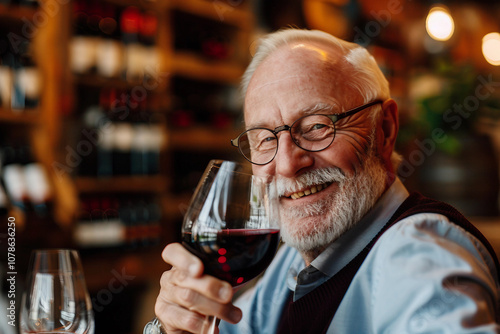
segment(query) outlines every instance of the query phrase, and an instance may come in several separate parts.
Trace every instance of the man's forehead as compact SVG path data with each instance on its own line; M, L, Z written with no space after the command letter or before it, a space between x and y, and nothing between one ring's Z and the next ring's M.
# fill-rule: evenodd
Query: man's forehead
M250 96L255 95L259 95L263 91L267 91L275 87L280 87L289 86L290 88L294 88L295 91L305 89L310 89L314 88L314 85L311 85L311 82L322 83L320 84L332 83L326 77L313 75L315 73L295 73L297 74L278 76L271 76L263 80L257 82L251 87Z
M259 65L256 69L249 84L249 88L253 89L279 83L286 81L298 83L303 82L313 78L316 80L333 75L338 76L346 69L343 61L342 52L332 47L323 45L316 43L297 43L294 44L282 46L266 57ZM255 82L260 83L255 86Z
M342 71L336 71L329 69L314 68L310 70L297 71L286 74L282 73L275 73L275 75L265 75L252 82L245 97L245 105L250 104L255 107L263 103L269 103L268 98L275 99L279 97L284 98L289 98L295 95L311 97L321 97L326 98L332 95L343 94L345 90L345 83L346 77ZM300 94L305 92L305 95Z

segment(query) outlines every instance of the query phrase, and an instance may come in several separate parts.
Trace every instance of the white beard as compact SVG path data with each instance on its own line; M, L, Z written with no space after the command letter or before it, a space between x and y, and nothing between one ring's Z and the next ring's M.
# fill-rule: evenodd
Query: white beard
M314 252L327 246L356 224L373 206L385 189L386 171L379 159L372 154L366 158L363 170L351 177L345 176L340 169L333 167L314 171L304 174L297 178L293 179L278 177L277 182L279 194L287 192L294 192L301 189L328 182L338 183L338 191L324 199L309 205L297 205L281 211L281 237L286 244L297 249L300 253Z

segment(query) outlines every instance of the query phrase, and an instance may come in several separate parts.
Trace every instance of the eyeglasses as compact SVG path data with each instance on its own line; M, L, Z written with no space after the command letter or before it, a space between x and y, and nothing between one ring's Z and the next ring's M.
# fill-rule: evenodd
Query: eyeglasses
M334 140L336 131L335 127L335 123L339 120L357 113L369 107L384 102L380 100L377 100L339 114L328 115L320 114L313 114L304 116L293 122L291 126L285 125L277 127L273 130L261 127L249 129L242 133L235 139L231 140L231 144L239 149L239 152L250 162L257 165L264 165L270 163L274 158L278 151L278 138L277 134L282 131L289 131L291 137L294 143L302 149L311 152L321 151L329 147Z

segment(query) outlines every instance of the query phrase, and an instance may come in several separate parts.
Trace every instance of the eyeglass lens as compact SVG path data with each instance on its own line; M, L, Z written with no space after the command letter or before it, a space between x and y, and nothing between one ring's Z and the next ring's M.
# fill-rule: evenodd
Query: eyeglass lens
M299 119L293 123L290 129L290 133L295 144L301 148L308 151L320 151L326 148L333 142L335 135L335 128L333 122L326 115L309 115ZM245 131L239 138L238 142L240 151L246 159L255 164L265 164L270 162L276 155L278 148L278 141L277 134L269 129L261 128L256 128Z

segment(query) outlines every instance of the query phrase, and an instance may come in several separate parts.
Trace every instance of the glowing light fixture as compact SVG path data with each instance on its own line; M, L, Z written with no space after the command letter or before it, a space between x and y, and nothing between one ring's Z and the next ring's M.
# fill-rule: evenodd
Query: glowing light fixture
M434 39L440 41L445 41L451 38L453 34L455 25L452 16L446 8L441 6L431 8L426 19L426 29L428 34Z
M500 33L496 32L492 32L484 36L482 40L482 51L483 55L487 61L489 63L495 66L500 66Z

